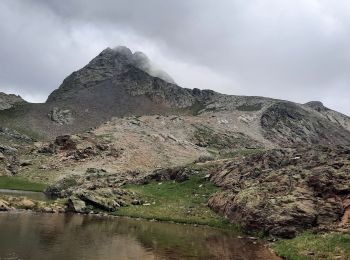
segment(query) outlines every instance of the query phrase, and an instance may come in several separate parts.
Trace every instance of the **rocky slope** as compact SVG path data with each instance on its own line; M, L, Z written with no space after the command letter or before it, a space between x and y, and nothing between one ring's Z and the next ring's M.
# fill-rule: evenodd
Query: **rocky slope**
M11 94L7 94L2 92L0 92L0 110L3 110L8 109L14 106L15 104L20 103L24 103L25 101L19 96Z
M345 144L349 144L350 138L348 128L349 118L334 111L328 110L330 112L322 114L317 111L304 109L302 106L289 102L276 102L265 110L261 117L261 125L263 129L264 136L268 139L279 144L281 147L301 146L307 144L340 145ZM329 117L327 113L334 114L334 117ZM337 121L336 118L343 118L341 122Z
M264 143L264 138L256 133L248 135L232 130L232 122L236 122L236 118L229 114L212 113L195 116L150 116L115 118L97 128L84 133L57 137L55 141L47 142L36 142L31 154L27 156L18 156L18 161L32 158L33 164L29 167L17 167L16 174L35 180L35 178L44 179L51 182L69 173L84 174L88 168L101 168L113 173L131 171L147 174L155 169L178 166L190 163L202 157L224 158L237 151L255 151L272 144ZM242 131L250 126L245 123L241 122Z

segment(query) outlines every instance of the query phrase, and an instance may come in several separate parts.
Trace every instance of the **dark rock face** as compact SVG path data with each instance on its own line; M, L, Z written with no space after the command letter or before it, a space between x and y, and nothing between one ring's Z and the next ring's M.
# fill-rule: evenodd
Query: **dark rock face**
M59 149L66 150L71 150L76 149L77 144L75 140L69 135L63 135L65 136L60 136L56 137L55 141L55 145L56 145L61 148Z
M238 162L230 162L217 171L212 173L211 180L217 185L225 189L211 197L208 205L215 211L226 216L234 223L240 224L247 231L261 231L270 235L289 238L306 229L319 226L328 225L340 222L349 206L350 192L350 150L346 148L331 149L320 147L315 149L307 148L299 150L293 149L283 149L273 150L250 156Z
M140 184L144 184L148 183L153 180L158 181L165 181L174 180L180 182L181 182L185 181L189 179L189 176L193 175L193 172L185 167L174 167L176 168L161 169L153 171L152 173L144 177L130 181L132 183Z
M132 53L128 48L120 46L114 49L107 48L103 51L86 66L80 70L73 73L63 81L62 85L50 95L47 101L49 103L70 99L75 96L77 91L84 89L88 89L108 80L111 85L122 85L131 96L153 94L154 91L158 92L159 97L164 98L169 87L170 91L174 90L183 96L192 96L189 90L183 91L183 89L173 84L173 80L166 73L159 70L154 70L147 56L139 52ZM171 100L166 99L162 101L171 105L177 105ZM193 102L192 100L190 103L185 106L190 106ZM179 106L183 106L183 104L176 104Z
M330 110L324 106L322 102L318 101L311 101L305 104L305 105L319 112L326 111Z

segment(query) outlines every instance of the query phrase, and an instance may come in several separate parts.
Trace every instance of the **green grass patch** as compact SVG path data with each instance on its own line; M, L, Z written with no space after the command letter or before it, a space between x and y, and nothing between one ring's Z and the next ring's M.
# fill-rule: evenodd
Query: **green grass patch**
M22 190L27 191L33 191L42 192L47 186L46 184L40 183L31 182L27 180L20 178L16 177L0 176L0 189Z
M237 107L236 109L240 111L251 111L249 112L253 111L257 111L261 110L263 105L261 103L258 103L254 104L245 104Z
M194 116L196 116L200 114L198 113L206 107L202 102L195 102L190 108L191 114Z
M295 238L290 240L282 240L277 242L273 244L273 248L278 255L287 259L295 260L314 259L350 259L350 234L335 233L317 234L305 233Z
M265 150L262 148L246 149L242 148L244 149L237 149L225 151L225 150L220 151L219 158L221 159L225 159L234 158L238 156L247 156L263 152Z
M124 187L128 190L132 191L139 195L145 202L151 204L147 206L143 205L136 205L120 208L116 213L117 215L124 216L138 217L148 219L154 219L162 221L172 221L180 223L209 225L209 226L225 228L236 228L225 219L213 212L207 205L207 201L211 194L215 193L219 189L211 183L198 176L195 176L186 181L180 183L172 181L168 181L160 183L155 182L145 185L128 185Z
M112 142L115 141L115 137L114 137L113 133L106 133L102 134L99 134L95 136L102 141Z

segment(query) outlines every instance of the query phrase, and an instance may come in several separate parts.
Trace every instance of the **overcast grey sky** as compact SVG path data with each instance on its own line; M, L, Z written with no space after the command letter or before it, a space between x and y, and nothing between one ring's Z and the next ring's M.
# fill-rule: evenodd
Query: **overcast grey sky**
M101 0L97 1L79 0L72 1L36 0L1 0L0 5L0 91L19 94L31 102L43 102L52 90L56 89L67 75L83 66L105 48L124 44L133 50L143 51L157 64L170 74L180 86L192 88L209 88L226 94L259 95L290 100L302 103L312 100L321 100L329 107L350 115L350 0L344 0L205 0L180 0L176 1L154 0Z

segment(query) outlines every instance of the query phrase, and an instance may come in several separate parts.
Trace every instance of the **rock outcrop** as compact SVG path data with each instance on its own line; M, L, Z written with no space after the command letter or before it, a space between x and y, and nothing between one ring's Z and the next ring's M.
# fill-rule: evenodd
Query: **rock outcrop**
M15 104L20 103L25 103L25 102L20 96L11 94L7 94L2 92L0 92L0 110L3 110L8 109L14 106Z
M72 123L74 119L72 115L72 112L68 109L61 109L57 107L54 107L49 113L48 115L51 120L56 123L60 125L72 124L70 123Z
M14 210L9 204L8 202L4 200L0 200L0 212L3 211L9 211Z
M84 175L72 175L66 176L59 181L47 188L45 192L47 194L51 197L62 198L67 198L67 204L68 210L80 213L88 213L92 210L97 209L111 212L116 210L120 207L129 205L136 199L136 195L122 189L121 186L137 175L137 173L133 174L129 173L119 174L111 174L104 171L106 170L89 168Z
M263 131L265 137L273 142L277 142L282 147L293 147L298 146L323 144L324 145L342 145L350 143L350 132L346 128L319 114L312 111L305 110L303 107L291 102L276 102L264 111L261 117L261 124ZM348 117L346 122L350 122Z
M347 215L349 210L350 188L350 148L331 149L326 147L309 148L302 149L282 149L272 150L249 156L239 161L232 161L211 174L211 181L225 190L213 195L209 202L210 207L215 211L227 217L234 223L240 224L245 230L265 233L273 236L284 237L294 237L297 233L309 228L331 225L335 223L340 223L343 218L343 224L348 221Z

